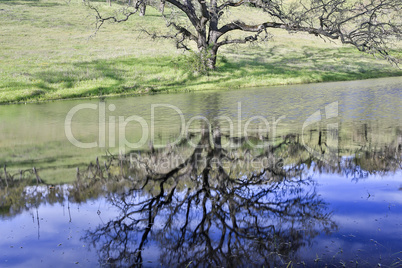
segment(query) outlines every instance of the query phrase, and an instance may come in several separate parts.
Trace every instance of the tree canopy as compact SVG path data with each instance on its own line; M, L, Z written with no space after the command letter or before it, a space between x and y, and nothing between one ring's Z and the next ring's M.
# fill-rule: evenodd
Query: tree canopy
M266 39L270 36L269 29L278 28L291 32L303 32L315 35L330 40L339 40L343 43L352 45L361 51L373 54L378 54L390 61L397 64L397 59L390 56L390 45L394 42L399 41L402 33L401 22L401 16L402 0L309 0L303 1L297 0L161 0L157 3L146 0L139 0L133 4L131 3L118 15L104 16L95 5L88 4L96 13L97 25L97 30L107 21L120 23L126 21L140 10L144 11L144 5L158 5L167 27L174 29L158 37L173 38L178 48L190 49L188 44L193 41L196 45L202 62L208 69L214 69L216 65L216 56L220 47L230 44L242 44ZM263 11L265 15L262 22L246 23L243 18L233 18L229 15L232 9L236 9L245 6ZM229 34L235 31L243 33L234 37ZM164 11L165 2L168 3L169 12ZM156 33L149 33L156 37Z

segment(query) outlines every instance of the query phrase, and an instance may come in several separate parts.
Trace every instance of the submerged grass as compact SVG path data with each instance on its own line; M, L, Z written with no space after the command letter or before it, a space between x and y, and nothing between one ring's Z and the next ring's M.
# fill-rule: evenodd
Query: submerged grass
M165 31L164 22L155 10L148 8L145 18L136 17L124 24L105 25L95 38L89 38L93 32L94 15L79 1L43 0L20 1L0 0L0 21L2 28L0 35L0 103L4 103L87 97L105 96L123 94L136 94L221 89L344 80L351 80L402 75L402 71L383 60L359 53L353 48L333 43L326 43L316 37L303 34L289 34L280 30L272 31L275 37L266 43L257 45L231 46L221 50L217 70L205 75L196 73L189 68L188 57L192 56L176 50L174 44L168 40L154 40L139 31L138 22L150 31ZM101 3L104 12L112 12L120 7L116 4L111 8ZM399 44L395 49L395 53L401 55Z

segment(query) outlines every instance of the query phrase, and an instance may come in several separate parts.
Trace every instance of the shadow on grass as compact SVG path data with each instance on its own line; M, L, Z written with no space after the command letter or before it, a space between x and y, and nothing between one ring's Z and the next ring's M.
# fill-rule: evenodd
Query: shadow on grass
M22 101L38 99L56 99L82 97L97 97L114 94L129 94L162 92L195 90L199 88L204 89L231 88L271 85L362 79L402 75L402 71L397 68L384 68L388 64L383 61L367 61L367 58L349 48L333 49L321 49L305 47L298 51L284 51L277 47L272 47L267 50L255 50L242 52L240 55L234 51L226 51L225 56L220 58L217 70L205 75L195 74L185 61L170 57L149 58L145 57L139 58L117 58L109 60L99 60L87 62L67 63L56 64L45 67L47 69L29 74L32 83L22 84L11 82L4 87L11 89L10 94L13 89L32 89L21 96L15 97L14 101Z
M41 81L41 83L37 83L37 86L42 89L48 91L56 91L62 89L72 89L82 84L93 82L93 86L89 85L83 86L88 88L76 96L70 94L70 97L101 95L105 95L113 93L116 93L116 91L125 81L123 73L126 70L117 68L112 62L101 60L96 61L88 62L83 62L72 64L65 64L57 65L59 70L52 70L39 72L33 75L35 79ZM95 85L100 83L101 80L105 80L108 82L103 85Z
M263 76L273 76L277 75L284 79L303 77L312 80L309 82L316 82L363 79L402 75L402 71L396 67L394 68L387 64L384 60L372 61L368 62L367 58L364 54L357 52L352 48L341 48L336 50L320 49L307 47L303 47L302 51L296 52L291 52L286 55L274 47L265 52L245 52L238 60L221 64L218 73L240 73L237 78L245 76L252 76L256 78Z

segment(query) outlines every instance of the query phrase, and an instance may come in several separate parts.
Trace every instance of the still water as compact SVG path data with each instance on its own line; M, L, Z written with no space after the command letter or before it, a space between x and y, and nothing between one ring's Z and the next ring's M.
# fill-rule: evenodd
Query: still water
M326 266L397 267L402 264L402 78L249 89L236 91L221 91L99 100L66 101L38 104L0 106L0 235L0 267L50 266L67 267L119 266L169 267L218 266L229 267L236 266L321 267Z

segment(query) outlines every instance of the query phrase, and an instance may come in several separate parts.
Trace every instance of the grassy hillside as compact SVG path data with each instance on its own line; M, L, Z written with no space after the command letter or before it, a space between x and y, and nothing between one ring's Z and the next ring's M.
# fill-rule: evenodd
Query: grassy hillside
M383 60L359 53L353 48L323 41L318 37L302 34L292 34L279 30L273 31L274 38L267 43L255 45L231 46L220 50L218 69L206 76L195 73L188 67L190 55L176 49L172 41L166 40L155 41L140 31L139 24L147 29L161 32L165 30L165 23L156 10L148 7L146 17L133 16L127 23L106 25L95 37L90 38L94 28L95 15L78 0L65 1L61 0L36 0L24 1L0 0L0 103L17 102L124 94L136 94L213 89L227 89L243 87L358 79L402 75L402 71ZM242 17L263 19L262 14L256 14L247 9L242 11ZM120 7L116 4L110 7L101 2L103 12L112 12Z

